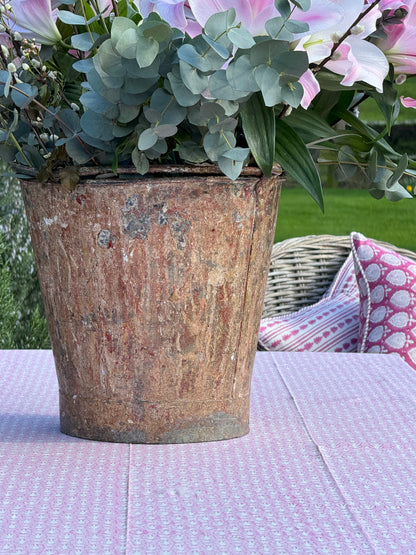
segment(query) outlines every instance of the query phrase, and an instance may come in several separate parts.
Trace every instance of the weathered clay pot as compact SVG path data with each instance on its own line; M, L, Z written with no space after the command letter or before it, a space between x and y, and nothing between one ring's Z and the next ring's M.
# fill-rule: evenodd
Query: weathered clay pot
M75 192L67 192L61 185L23 182L22 186L59 382L61 431L69 435L103 441L139 443L175 443L217 440L242 436L249 432L249 404L251 375L275 225L280 184L279 174L267 179L254 168L233 182L210 168L190 169L163 166L142 177L127 170L109 178L87 169Z

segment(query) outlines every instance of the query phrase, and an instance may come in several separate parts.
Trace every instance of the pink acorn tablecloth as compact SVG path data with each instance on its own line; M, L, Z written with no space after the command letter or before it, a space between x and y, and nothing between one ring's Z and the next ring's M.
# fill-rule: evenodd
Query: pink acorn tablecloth
M247 437L220 442L178 445L130 445L93 442L63 436L59 431L57 385L51 351L0 351L0 554L180 554L289 554L416 553L416 373L395 355L330 354L324 353L257 353L252 390L251 431Z

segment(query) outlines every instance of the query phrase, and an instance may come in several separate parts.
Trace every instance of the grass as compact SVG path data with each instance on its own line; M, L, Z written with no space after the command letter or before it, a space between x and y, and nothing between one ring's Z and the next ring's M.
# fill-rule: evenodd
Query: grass
M397 246L409 249L416 252L416 236L415 232L416 212L416 199L405 199L395 203L383 199L377 200L371 197L367 191L356 189L327 189L324 193L325 211L324 215L305 191L299 188L283 188L279 208L276 233L276 242L287 238L313 234L324 234L343 235L348 234L352 231L358 231L371 238L387 241Z

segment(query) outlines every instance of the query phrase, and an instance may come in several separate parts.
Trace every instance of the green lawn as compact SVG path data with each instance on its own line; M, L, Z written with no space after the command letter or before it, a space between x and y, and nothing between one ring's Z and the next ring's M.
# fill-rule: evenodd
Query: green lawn
M385 199L377 200L371 197L367 191L347 189L328 189L324 191L325 213L323 214L305 191L299 188L283 188L279 208L276 235L277 241L292 237L314 234L326 234L343 235L348 234L352 231L358 231L369 237L386 241L396 245L416 252L416 199L407 199L394 203Z

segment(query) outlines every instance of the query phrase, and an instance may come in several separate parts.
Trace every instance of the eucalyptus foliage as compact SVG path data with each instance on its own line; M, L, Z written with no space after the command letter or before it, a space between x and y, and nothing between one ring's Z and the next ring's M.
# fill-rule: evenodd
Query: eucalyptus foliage
M306 111L300 106L304 90L299 80L311 66L306 51L293 49L295 35L307 31L308 25L291 17L294 7L306 11L310 4L305 0L275 0L280 15L266 22L266 35L254 36L243 27L233 8L210 16L201 33L193 37L170 25L154 12L143 18L131 2L118 2L117 12L106 18L104 13L95 14L88 2L66 0L59 8L57 25L62 39L54 45L22 41L4 24L11 39L9 48L2 47L0 78L0 157L14 166L19 177L34 177L46 181L54 178L59 169L61 178L70 188L77 184L79 166L91 164L111 166L114 171L122 164L134 164L139 174L146 174L151 163L215 163L230 179L236 179L246 164L257 164L266 175L270 175L276 162L309 191L321 207L322 193L317 163L337 165L344 178L354 179L357 171L364 176L370 192L378 198L384 196L394 200L410 195L400 183L403 174L414 175L415 162L397 154L384 138L397 116L398 104L392 73L387 77L383 96L370 86L346 87L340 84L340 77L321 67L314 68L322 89ZM367 96L374 96L386 120L386 130L380 134L359 120L353 109Z

